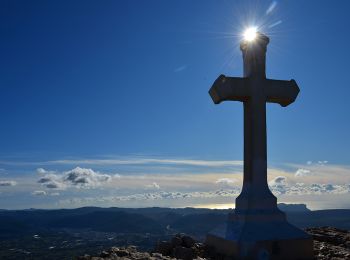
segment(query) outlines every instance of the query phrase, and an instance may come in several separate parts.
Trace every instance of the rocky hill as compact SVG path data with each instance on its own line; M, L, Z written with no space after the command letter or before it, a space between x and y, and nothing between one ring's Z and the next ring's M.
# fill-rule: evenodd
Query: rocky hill
M102 252L97 256L86 255L77 257L77 260L129 260L159 260L182 259L186 260L199 259L205 260L206 259L224 259L224 257L217 254L213 249L206 246L205 244L197 242L189 236L182 234L177 234L169 241L162 241L157 244L152 252L139 252L136 247L132 246L126 247L113 247L108 250ZM350 259L350 231L339 229L332 227L319 227L315 228L307 228L306 231L314 237L314 250L316 259Z

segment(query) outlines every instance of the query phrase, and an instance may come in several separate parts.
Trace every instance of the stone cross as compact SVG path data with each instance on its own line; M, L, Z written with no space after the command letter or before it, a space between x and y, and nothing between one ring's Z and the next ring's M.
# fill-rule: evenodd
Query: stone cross
M287 81L267 79L265 72L265 61L267 45L269 42L269 37L259 33L254 41L242 41L240 47L243 54L244 70L244 77L242 78L220 75L211 88L209 92L215 104L218 104L223 101L239 101L243 102L244 110L244 175L242 192L236 201L236 210L261 209L276 207L276 199L271 193L268 187L267 180L267 152L266 129L266 102L277 103L284 107L294 102L299 92L299 88L294 80Z
M225 101L242 101L244 108L244 174L242 192L236 199L235 211L229 215L227 222L207 234L206 244L215 248L220 254L236 259L313 259L313 241L310 235L288 223L286 216L277 206L277 199L270 191L267 181L267 152L266 129L266 102L277 103L284 107L294 102L299 92L299 88L294 80L287 81L267 79L265 71L266 52L269 38L258 32L255 41L242 41L240 47L243 54L244 72L244 78L220 76L214 83L209 92L215 104Z

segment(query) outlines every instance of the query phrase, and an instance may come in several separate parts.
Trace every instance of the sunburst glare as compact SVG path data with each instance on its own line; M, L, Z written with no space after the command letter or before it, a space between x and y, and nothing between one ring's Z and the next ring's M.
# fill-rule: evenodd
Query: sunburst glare
M251 27L247 28L244 32L243 37L244 35L244 40L249 41L247 42L251 42L255 40L257 35L257 27Z
M220 16L216 16L210 21L203 23L203 30L199 31L204 36L200 40L213 41L211 40L221 41L220 50L217 54L222 61L222 65L217 67L217 73L221 73L224 71L231 71L240 67L239 58L241 54L239 46L241 41L254 42L259 32L275 39L285 37L287 29L285 25L283 29L279 26L287 20L288 20L288 14L283 13L283 4L278 1L271 0L267 2L263 2L259 0L239 0L232 2L230 1L223 4L225 10L229 10L226 13ZM280 52L282 49L278 47L279 42L274 40L273 45L269 47L270 52Z

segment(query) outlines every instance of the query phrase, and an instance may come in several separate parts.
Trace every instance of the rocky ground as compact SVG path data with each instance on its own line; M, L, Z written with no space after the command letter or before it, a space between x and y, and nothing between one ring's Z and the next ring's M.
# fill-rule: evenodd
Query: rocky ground
M332 227L324 227L320 228L309 228L305 230L313 236L314 242L314 250L316 258L317 259L350 259L350 231L346 230L337 229Z
M122 247L113 247L108 250L104 251L98 256L92 256L88 255L77 257L77 260L135 260L163 260L177 259L192 260L190 259L204 260L208 259L224 260L225 258L215 253L213 250L202 243L197 242L189 236L182 234L177 234L169 241L162 241L158 243L153 252L138 252L136 247L132 246L124 248ZM320 227L318 228L309 228L305 230L314 237L314 243L315 259L350 259L350 231L338 229L330 227Z

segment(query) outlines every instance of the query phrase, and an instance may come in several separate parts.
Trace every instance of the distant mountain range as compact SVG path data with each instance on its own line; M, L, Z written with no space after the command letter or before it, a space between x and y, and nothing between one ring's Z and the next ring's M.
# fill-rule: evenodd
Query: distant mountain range
M0 210L0 237L5 237L23 234L30 232L49 231L62 229L79 230L88 230L102 232L129 233L141 233L162 234L172 232L181 232L199 236L204 236L209 231L225 221L229 210L186 208L160 208L156 207L150 208L112 208L84 207L83 208L71 209L43 210L36 209L24 210ZM304 204L279 204L279 208L286 212L289 221L300 228L320 226L331 226L346 229L350 229L350 210L346 209L310 211Z

